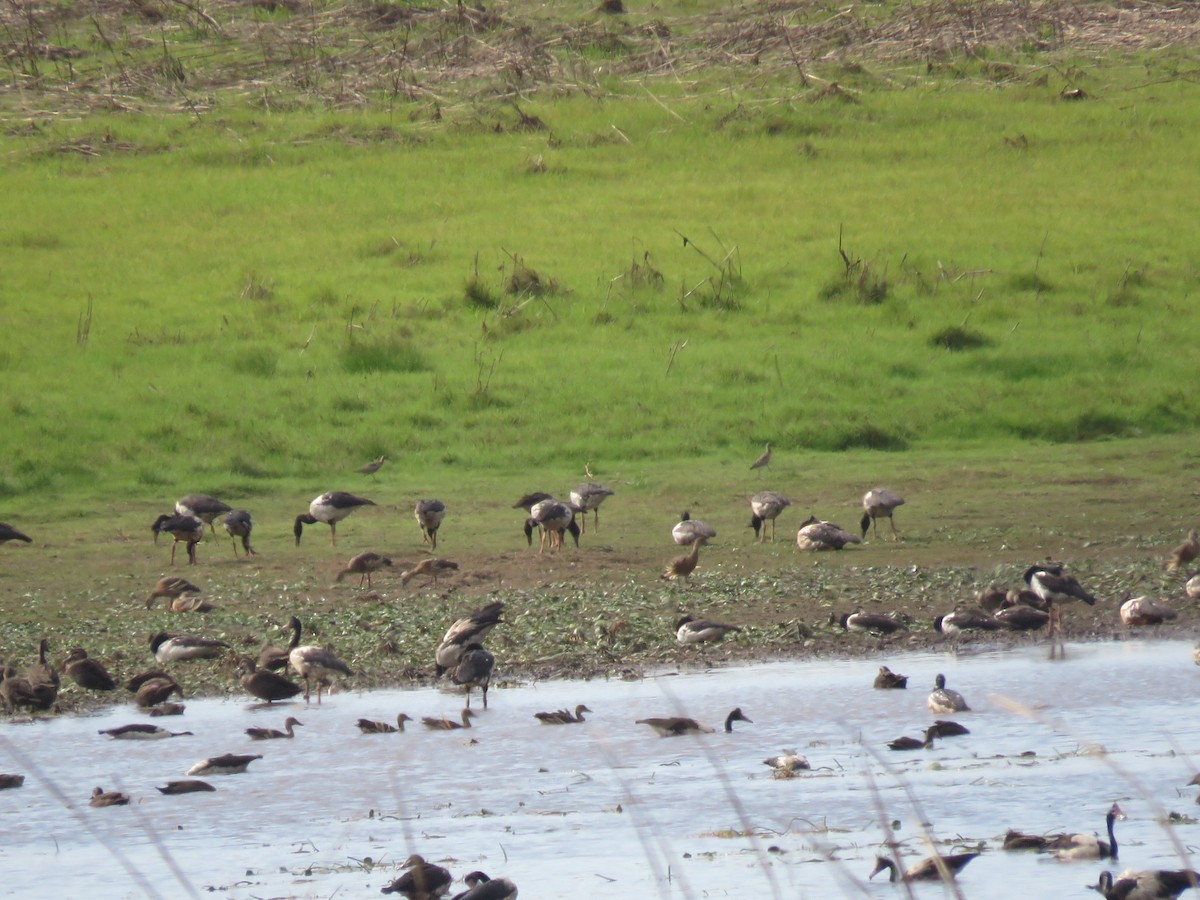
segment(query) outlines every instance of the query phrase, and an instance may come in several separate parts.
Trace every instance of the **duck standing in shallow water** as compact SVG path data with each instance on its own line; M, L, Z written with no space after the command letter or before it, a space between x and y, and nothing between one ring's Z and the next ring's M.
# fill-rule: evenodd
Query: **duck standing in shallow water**
M957 712L969 711L970 709L962 695L956 691L946 687L946 680L944 675L939 673L935 680L935 688L929 695L927 699L928 709L937 714L943 714Z

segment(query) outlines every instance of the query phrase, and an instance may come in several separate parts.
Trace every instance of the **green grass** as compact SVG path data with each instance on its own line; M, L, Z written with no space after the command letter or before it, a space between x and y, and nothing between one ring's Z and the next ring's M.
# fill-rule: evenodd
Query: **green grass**
M9 112L27 123L0 137L2 373L0 501L47 495L177 494L180 485L236 483L253 492L325 480L386 451L417 477L541 467L548 460L654 461L717 455L750 459L766 439L786 452L921 451L974 444L1065 443L1194 431L1200 419L1195 382L1198 273L1190 198L1200 194L1193 150L1200 128L1200 100L1177 72L1179 57L999 45L925 66L912 59L872 59L867 48L809 68L806 86L786 66L708 66L679 81L613 68L634 41L649 18L666 17L687 53L720 26L715 4L689 4L618 18L497 6L508 26L525 14L534 29L574 29L552 78L520 87L518 108L494 95L506 75L438 81L440 118L427 95L388 94L382 58L350 57L348 33L329 29L312 45L214 39L204 22L174 18L163 40L124 47L145 111L110 111L98 102L86 117L42 115L66 66L42 62L40 87L6 96ZM115 78L115 59L91 27L65 25L57 38L89 53L73 62L76 77ZM217 4L211 10L233 36L247 14L286 25L300 13L252 13ZM905 9L874 4L855 11L874 26ZM376 31L368 49L381 52L401 37L401 27ZM166 53L188 74L182 88L162 65ZM1066 103L1060 90L1078 82L1090 99ZM364 78L362 102L332 101ZM269 86L255 96L238 78L258 74ZM832 11L814 4L800 16L821 23ZM495 24L485 38L500 43L510 32ZM90 302L86 343L78 334Z

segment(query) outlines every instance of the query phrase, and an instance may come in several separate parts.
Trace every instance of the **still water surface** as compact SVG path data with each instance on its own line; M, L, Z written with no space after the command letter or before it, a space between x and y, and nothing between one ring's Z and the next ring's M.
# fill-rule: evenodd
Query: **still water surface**
M458 877L475 868L514 879L524 898L804 898L905 896L904 889L866 878L891 822L906 865L927 854L921 825L957 850L988 846L958 879L965 898L1092 896L1100 862L1066 863L997 849L1005 830L1104 832L1104 812L1118 799L1128 818L1117 824L1121 868L1180 868L1172 837L1189 850L1200 841L1200 825L1162 826L1162 811L1198 812L1187 784L1200 767L1200 722L1194 712L1200 677L1188 642L1131 641L1068 646L1066 661L1050 661L1045 648L894 656L883 661L910 678L908 691L876 691L870 686L881 660L778 662L626 682L550 682L496 690L471 731L360 735L356 719L457 715L460 697L435 688L336 694L321 705L285 704L263 709L239 701L189 701L185 716L150 720L127 704L99 715L0 725L0 771L26 773L25 787L0 793L0 894L5 896L176 897L363 897L377 895L411 851L441 862ZM919 733L934 719L924 701L938 671L973 707L954 717L973 732L912 754L890 752L886 741ZM155 790L205 756L262 752L247 774L209 777L216 793L163 797ZM679 714L692 715L719 733L662 739L634 719ZM96 731L141 720L195 735L150 742L113 741ZM762 760L787 748L807 754L815 770L792 779L776 780ZM596 711L583 726L544 727L532 713L580 703ZM292 741L251 742L242 732L249 725L279 728L290 713L305 723ZM90 809L86 801L94 785L131 794L127 808ZM724 716L737 705L754 721L719 732ZM914 889L918 897L954 896L938 884ZM1034 719L1012 711L1004 697L1035 709Z

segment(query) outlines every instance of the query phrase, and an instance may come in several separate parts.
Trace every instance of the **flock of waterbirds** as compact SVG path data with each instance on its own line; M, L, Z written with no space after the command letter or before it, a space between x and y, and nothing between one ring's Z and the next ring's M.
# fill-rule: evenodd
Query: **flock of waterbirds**
M1097 602L1060 564L1031 565L1020 588L992 588L979 595L977 609L958 609L934 619L934 629L948 635L974 630L1056 630L1064 602ZM238 659L241 685L248 694L268 704L302 698L321 703L323 690L354 671L329 648L302 644L303 625L294 615L288 623L292 638L286 647L264 646L257 659L244 655ZM421 724L434 732L470 729L478 713L471 708L471 691L476 688L486 711L495 658L482 641L503 619L504 602L498 600L452 622L434 651L434 678L447 676L466 691L465 707L457 718L422 717ZM49 639L41 640L37 661L21 673L11 666L0 666L0 699L8 712L54 709L63 674L84 690L116 691L117 680L82 648L72 648L59 667L48 661ZM126 681L136 706L150 716L181 715L185 707L170 698L184 693L166 667L189 660L218 658L232 652L227 642L191 635L159 632L150 637L150 650L159 665ZM539 552L561 550L569 533L577 547L592 512L592 528L599 528L599 506L615 492L590 480L573 489L567 502L541 492L524 495L513 507L526 510L524 530L529 546L539 532ZM252 557L253 518L247 510L233 508L210 495L190 494L176 502L174 513L159 516L151 526L156 542L161 533L173 537L171 559L179 542L184 542L190 564L196 564L196 548L207 528L214 536L218 518L237 549ZM839 550L862 541L886 517L894 540L900 540L892 515L906 500L888 488L875 488L863 495L860 535L813 516L801 523L796 538L800 550ZM1089 834L1030 835L1010 830L1003 843L1004 850L1037 850L1065 859L1117 859L1114 823L1124 815L1115 803L1106 815L1108 842ZM1095 888L1104 898L1127 900L1174 897L1197 884L1197 874L1189 870L1102 873ZM414 854L404 862L405 873L381 890L412 898L447 896L453 881L449 871ZM930 856L902 869L895 860L880 855L871 876L887 870L892 881L952 880L979 852ZM327 523L335 547L338 523L373 500L339 490L319 495L293 522L297 545L307 524ZM717 536L714 528L684 512L671 532L673 542L690 549L667 565L661 576L688 582L698 565L700 547ZM188 579L169 575L157 581L146 600L147 609L162 598L177 612L203 612L212 607ZM740 626L685 614L674 623L674 636L679 644L713 643L742 630ZM759 491L750 498L751 525L759 541L774 540L776 520L791 502L777 491ZM518 896L513 882L475 871L463 877L468 889L456 895L456 900L505 900ZM1157 624L1175 617L1174 609L1151 597L1127 598L1119 607L1120 619L1130 625ZM859 612L834 614L830 621L849 631L887 634L909 627L896 616ZM264 754L227 753L197 761L185 774L204 777L242 773ZM971 733L958 722L938 718L919 738L905 736L886 742L893 751L912 751L932 747L934 740ZM434 551L447 506L438 499L421 499L413 509L423 540ZM393 566L391 558L369 551L352 557L335 578L359 574L359 586L372 587L372 575ZM688 717L666 716L635 720L665 738L716 731ZM193 735L144 722L100 730L113 740L155 740ZM967 702L938 673L927 706L936 716L970 711ZM812 768L807 758L790 750L763 761L781 778ZM434 579L459 568L452 560L428 558L400 574L403 585L418 574ZM280 729L253 727L244 732L252 742L295 738L302 721L289 715ZM582 724L590 708L581 703L574 708L540 712L534 717L544 725ZM1200 557L1200 536L1194 531L1172 553L1167 567L1179 571ZM360 718L353 725L364 734L402 733L411 717L401 712L394 723ZM166 795L215 791L211 784L195 777L171 781L157 790ZM95 807L127 805L129 795L95 787L88 802ZM874 688L906 689L908 679L881 665ZM10 524L0 523L0 542L33 540ZM0 789L22 786L24 775L0 773ZM734 721L753 722L737 707L724 720L724 732L732 731ZM1188 596L1200 597L1199 573L1186 580ZM769 467L772 455L770 443L751 469ZM382 456L358 471L373 475L385 462ZM302 685L286 677L288 668L303 681Z

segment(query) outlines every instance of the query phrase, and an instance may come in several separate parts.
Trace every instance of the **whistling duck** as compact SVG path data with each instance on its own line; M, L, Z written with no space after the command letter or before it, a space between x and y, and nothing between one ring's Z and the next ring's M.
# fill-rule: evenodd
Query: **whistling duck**
M608 496L614 495L614 491L597 482L589 481L577 485L569 494L571 504L582 512L581 518L582 532L586 533L587 512L592 512L594 529L598 531L598 512L600 506Z
M673 558L661 574L660 579L683 579L686 584L690 584L690 578L698 563L699 552L702 545L706 542L707 538L698 535L692 542L690 551L686 554Z
M993 586L983 589L980 593L977 599L977 604L979 608L991 614L1008 605L1007 600L1007 593L1004 589Z
M573 713L566 709L535 713L534 717L544 724L553 725L583 723L585 720L582 714L586 712L591 713L591 709L583 704L577 704Z
M183 715L185 708L185 704L169 702L164 702L147 710L147 714L151 717L157 717Z
M937 674L935 681L935 688L929 695L927 699L927 707L935 713L945 713L969 711L970 708L960 693L946 687L946 677L942 674Z
M679 644L688 644L722 640L729 632L742 632L742 627L706 619L700 619L686 614L675 623L676 639ZM702 540L695 543L700 544Z
M480 687L484 709L488 708L488 693L491 677L495 662L493 655L480 644L473 643L466 646L456 666L449 671L454 684L466 687L466 707L470 707L471 687Z
M1118 846L1114 832L1114 824L1117 819L1124 819L1125 815L1118 804L1114 803L1106 814L1106 824L1109 841L1102 840L1092 833L1077 833L1060 835L1053 843L1048 845L1048 849L1056 849L1055 857L1064 860L1102 859L1107 858L1118 859Z
M678 736L686 734L715 733L715 728L700 725L695 719L684 717L664 717L635 720L635 724L645 724L652 728L662 737ZM724 724L724 731L730 734L733 730L732 725L733 721L743 721L753 723L738 707L731 711L726 718Z
M369 589L372 585L371 577L374 572L386 567L392 567L393 563L391 559L374 552L367 551L356 555L349 560L344 568L338 572L335 580L340 583L347 574L360 574L360 589L365 584Z
M848 544L860 544L862 539L833 523L819 520L811 516L801 524L797 534L797 547L802 550L827 551L840 551Z
M262 755L223 754L223 755L202 760L191 767L185 774L190 775L223 775L244 773L251 762L263 758Z
M181 686L168 676L149 678L138 685L135 689L135 702L138 707L143 708L153 707L165 702L173 694L178 694L182 699L183 693Z
M358 473L371 475L376 473L383 466L386 461L386 456L382 455L380 457L360 467L356 470Z
M1187 540L1173 549L1167 568L1171 571L1175 571L1200 557L1200 533L1193 529L1189 531Z
M193 733L189 731L173 732L155 725L145 724L129 724L109 729L99 730L97 733L107 735L116 740L156 740L179 736L189 736Z
M166 576L158 580L146 600L146 609L152 608L155 600L161 597L169 598L172 602L182 598L184 594L193 593L200 593L201 589L182 577L174 576Z
M305 685L304 697L307 703L311 694L311 685L314 680L317 685L318 703L321 702L322 688L330 684L331 679L339 675L352 676L353 672L345 663L329 650L312 645L294 647L289 654L289 664L294 671L303 678Z
M453 622L445 634L435 653L436 672L435 677L440 677L449 669L457 666L466 647L480 643L493 628L504 621L501 617L504 609L504 601L495 601Z
M214 540L216 536L214 522L216 518L231 511L232 507L212 496L204 494L189 494L177 501L175 505L175 513L180 516L189 516L198 518L211 528Z
M1019 851L1032 850L1040 852L1049 849L1060 839L1065 839L1068 835L1062 834L1048 836L1028 834L1011 829L1007 829L1001 848L1007 851Z
M204 531L204 522L197 517L189 515L179 515L171 516L163 514L159 516L152 525L152 530L155 535L155 543L160 533L165 532L172 535L173 539L171 551L171 564L173 564L177 545L181 540L185 543L190 564L196 564L196 545L203 539Z
M203 781L197 780L170 780L165 787L155 787L163 795L175 795L198 792L214 792L216 788Z
M1014 605L998 610L994 613L994 618L1009 630L1020 631L1028 631L1040 629L1048 623L1050 617L1048 613L1023 605Z
M54 704L59 690L55 685L43 682L34 684L26 677L18 675L16 670L11 666L3 666L0 670L0 698L6 710L11 714L19 707L34 710L48 711Z
M1148 597L1140 597L1134 598L1127 596L1119 605L1118 612L1122 623L1128 626L1135 626L1158 625L1178 617L1177 611L1162 601Z
M404 733L404 723L413 719L404 712L397 715L396 726L386 722L362 718L358 719L356 724L359 730L364 734L395 733Z
M518 893L518 889L514 882L506 877L492 878L480 871L474 871L464 876L463 881L469 886L469 890L457 894L452 900L516 900Z
M422 718L422 724L428 728L435 730L447 730L468 729L472 727L470 720L475 717L474 711L464 708L461 713L460 721L456 721L446 718L439 718L427 716Z
M240 680L243 687L249 694L268 703L287 700L302 692L303 688L280 673L261 667L256 668L254 660L245 655L239 662L242 673Z
M789 773L802 770L811 770L811 764L805 756L799 755L793 749L787 749L782 754L763 759L763 763L778 772Z
M1192 870L1151 870L1137 871L1127 870L1115 878L1109 870L1101 872L1096 890L1107 900L1169 900L1179 897L1186 889L1200 887L1200 874Z
M766 542L766 530L765 523L769 521L771 525L771 542L775 541L775 533L776 519L785 508L790 505L790 501L781 493L769 490L756 493L749 499L752 515L750 526L754 530L756 538L761 542Z
M907 736L903 736L887 743L890 750L897 751L908 751L920 749L932 749L934 739L937 735L935 726L930 726L924 733L923 739L919 739Z
M257 555L250 544L250 538L253 528L253 522L250 512L244 509L236 509L229 512L223 521L223 527L230 536L236 559L238 555L237 546L237 539L240 538L247 558Z
M703 521L692 519L689 511L685 510L681 514L680 520L672 529L672 539L677 545L688 546L699 538L710 540L717 536L717 531Z
M100 787L95 787L92 792L89 806L96 807L123 806L128 804L130 800L129 796L118 791L105 791Z
M863 539L869 529L874 528L874 536L878 539L877 518L887 518L891 526L894 541L899 541L899 536L894 524L893 513L896 508L905 503L904 498L887 488L876 488L869 491L863 496L862 503L864 511L860 524Z
M0 774L0 790L17 788L22 786L26 776L19 774Z
M922 859L901 872L895 862L888 858L876 856L876 866L869 877L873 878L877 874L885 869L890 870L889 877L890 882L937 881L952 881L967 864L980 855L976 852L959 854L931 856Z
M192 635L175 635L165 632L158 632L150 638L150 649L160 664L172 662L219 657L230 645L224 641Z
M419 855L413 854L407 858L402 865L407 871L380 890L385 894L396 893L412 900L428 900L439 897L448 892L453 880L449 870L429 863Z
M896 631L904 629L905 625L890 615L881 613L865 613L860 611L848 614L831 614L830 624L839 624L844 630L863 633L891 634Z
M362 506L377 505L372 500L341 491L326 492L311 501L308 513L297 516L294 523L294 534L297 547L300 543L304 525L309 525L321 522L328 524L331 529L331 541L336 547L336 524Z
M0 545L10 541L18 541L28 543L33 543L31 538L8 523L0 522Z
M63 665L64 672L80 687L89 690L108 691L116 689L116 682L104 666L98 661L89 657L87 651L82 648L73 648L69 653Z
M41 638L39 645L38 661L30 666L26 674L32 685L41 683L52 685L56 692L61 683L59 675L56 669L47 659L49 648L49 642L48 638Z
M752 470L768 467L772 459L772 446L770 442L766 442L764 450L749 467Z
M543 552L548 541L551 550L561 549L564 544L564 533L571 533L577 548L579 543L580 529L575 519L575 512L572 507L557 500L542 500L531 508L529 517L523 526L530 547L532 544L532 534L535 528L541 528L541 537L539 543L539 553Z
M438 558L428 558L420 561L410 569L401 572L400 579L401 585L405 585L413 578L420 575L430 578L435 585L439 576L459 569L458 563L448 559Z
M245 729L245 733L253 740L290 739L294 738L294 727L304 724L294 717L289 717L285 720L283 730L259 727L252 727Z
M437 540L437 533L446 513L446 505L439 499L422 499L417 501L414 510L414 516L420 528L423 542L431 544L431 550L436 550Z
M1004 626L992 616L980 610L967 609L957 610L948 614L937 616L934 620L934 630L949 636L956 635L968 630L999 630Z
M906 689L908 677L904 675L900 675L893 672L886 666L881 666L877 675L874 680L873 686L877 689Z
M970 733L969 729L956 722L948 720L935 720L931 728L935 736L941 738L966 735Z

